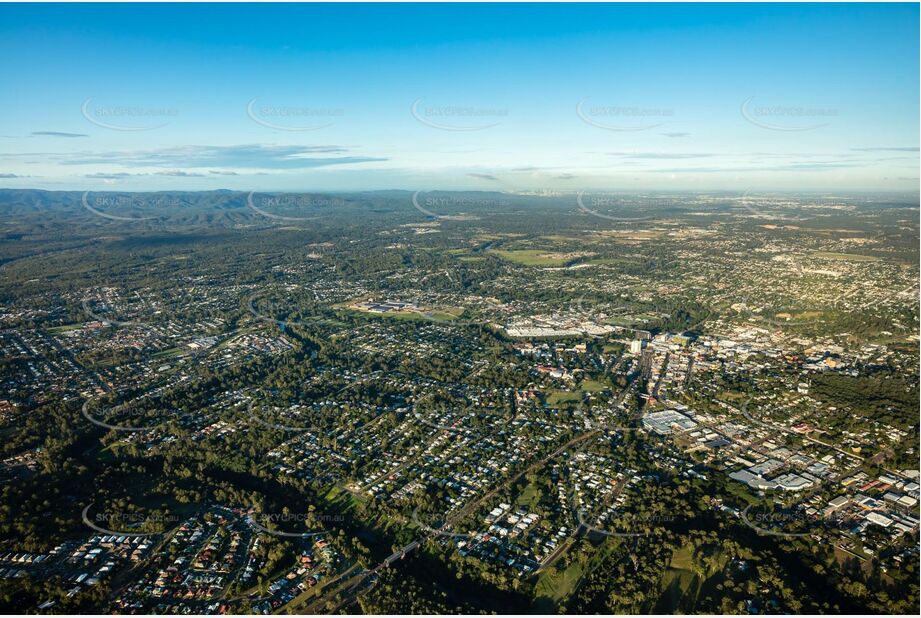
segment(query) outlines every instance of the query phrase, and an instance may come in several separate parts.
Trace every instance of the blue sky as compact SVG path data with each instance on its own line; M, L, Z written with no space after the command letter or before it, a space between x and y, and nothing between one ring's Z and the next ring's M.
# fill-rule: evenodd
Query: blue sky
M0 187L103 190L228 189L255 190L487 189L510 190L917 190L919 181L919 13L917 4L503 5L134 5L0 5Z

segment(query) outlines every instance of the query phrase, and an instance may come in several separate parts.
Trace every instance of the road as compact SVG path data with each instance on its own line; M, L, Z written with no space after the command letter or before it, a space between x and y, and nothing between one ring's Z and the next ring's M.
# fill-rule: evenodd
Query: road
M862 463L864 458L837 446L822 441L775 424L762 421L752 417L748 411L748 405L752 400L750 399L742 405L741 409L736 409L732 406L727 405L729 409L741 414L741 415L754 424L786 434L798 436L805 440L831 449L853 459L857 460Z
M506 488L513 485L523 477L543 467L551 460L557 457L562 453L601 433L609 427L600 427L585 432L573 438L550 453L504 481L482 496L466 505L447 518L444 524L438 529L428 528L425 534L395 551L374 567L349 579L341 586L318 599L303 613L315 613L316 609L324 607L329 600L340 594L346 595L329 613L333 613L355 602L361 594L361 584L384 568L403 558L429 540L438 536L445 536L454 525L476 510L484 502L490 499ZM628 393L633 386L638 374L636 374L627 383L617 398L618 404L622 403ZM612 429L623 429L621 426Z
M524 476L544 466L549 461L565 451L582 442L600 433L601 429L594 429L577 436L547 455L513 476L507 479L484 495L463 507L447 519L445 523L438 529L430 529L426 534L398 549L373 568L352 578L340 587L316 601L313 605L319 605L325 599L343 593L347 596L329 613L335 613L339 609L355 602L360 595L360 585L369 577L374 575L382 569L390 566L407 555L432 538L445 535L456 523L478 508L485 501L489 499L505 488L512 485Z

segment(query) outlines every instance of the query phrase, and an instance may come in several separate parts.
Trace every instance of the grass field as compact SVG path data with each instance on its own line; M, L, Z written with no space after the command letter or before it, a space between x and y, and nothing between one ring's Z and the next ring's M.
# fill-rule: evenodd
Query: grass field
M640 262L634 258L596 258L585 261L586 264L595 265L618 266L628 264L637 264Z
M589 380L584 380L580 383L580 387L581 391L588 392L598 392L610 388L607 384L595 380L587 379Z
M549 568L542 572L535 586L535 592L538 599L544 598L555 604L565 598L574 591L577 584L583 574L584 565L580 561L575 561L564 570L560 571L554 567Z
M700 581L695 571L695 566L690 547L683 547L674 551L669 567L664 570L660 583L660 596L652 610L656 613L682 613L693 608L700 586Z
M539 238L555 242L582 242L584 239L578 237L561 235L546 235Z
M673 552L671 559L670 566L675 569L690 570L694 570L694 560L689 547L681 547Z
M807 310L798 312L784 311L774 314L773 321L781 323L786 322L792 327L796 326L805 321L814 322L826 317L828 312L812 310ZM765 316L758 316L764 320L770 320Z
M53 334L60 334L80 329L83 326L79 324L72 325L66 325L55 327L49 328L48 331Z
M546 404L553 406L561 406L578 404L586 393L595 393L612 387L601 382L594 380L585 380L581 383L580 389L573 391L555 390L547 392L546 399Z
M832 260L866 262L871 262L880 261L881 258L865 255L818 251L813 253L813 257Z
M699 579L695 573L686 569L667 568L663 573L660 583L661 594L653 609L653 613L669 614L674 613L683 613L681 608L693 607L700 584Z
M613 553L618 551L621 545L618 539L601 545L598 549L590 558L586 558L584 554L580 554L568 567L562 570L552 566L541 572L535 586L535 594L536 600L534 608L537 612L546 613L557 613L556 609L557 603L574 593L581 579L589 574L601 564Z
M500 250L494 249L487 252L506 260L518 264L526 266L561 266L565 264L567 259L551 255L544 251L538 250Z
M463 314L464 309L457 307L442 307L421 311L391 311L384 313L374 313L350 307L346 308L340 307L335 307L339 310L358 316L369 318L407 320L422 320L445 321L455 320Z
M582 398L581 392L559 391L558 390L549 392L546 398L547 404L551 406L572 405L578 404Z
M181 354L187 350L183 349L185 348L176 347L162 350L161 350L152 354L151 358L162 359L177 356Z
M424 319L428 319L444 321L452 320L456 319L462 315L465 309L450 307L448 308L439 308L424 312L421 317Z
M530 508L535 507L540 498L540 492L537 486L533 484L529 484L518 497L516 501L517 504Z
M607 323L615 326L634 327L640 323L637 317L631 316L615 316L610 318L605 321Z

